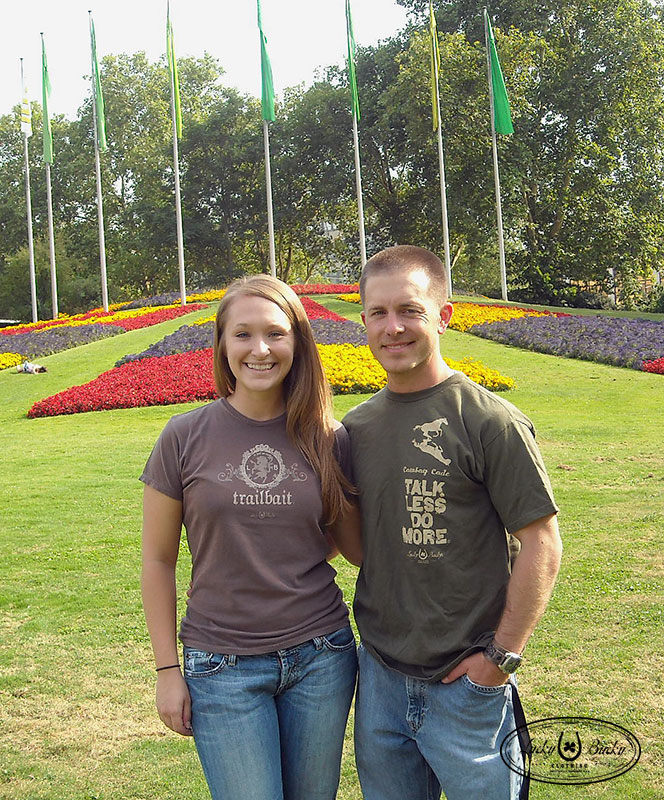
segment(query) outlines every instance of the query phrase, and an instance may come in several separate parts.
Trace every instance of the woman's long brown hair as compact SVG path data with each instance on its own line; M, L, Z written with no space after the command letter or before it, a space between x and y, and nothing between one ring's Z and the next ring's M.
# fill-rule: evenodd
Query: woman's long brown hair
M294 358L292 366L284 381L287 430L290 439L297 446L320 479L324 519L330 525L349 505L343 490L352 491L352 487L343 474L334 453L335 442L331 392L304 308L296 293L286 284L272 276L260 275L239 279L230 285L221 301L217 312L214 336L214 376L217 392L222 397L227 397L235 391L236 380L227 361L224 342L224 332L228 310L234 299L240 296L253 296L263 298L276 304L288 316L295 338Z

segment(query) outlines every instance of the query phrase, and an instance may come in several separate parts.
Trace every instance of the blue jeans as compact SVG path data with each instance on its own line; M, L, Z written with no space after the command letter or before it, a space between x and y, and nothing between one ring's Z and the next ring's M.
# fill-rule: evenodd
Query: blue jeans
M449 800L517 800L522 779L502 762L500 748L504 737L515 728L510 683L496 687L482 687L471 682L465 675L450 684L418 680L384 667L360 645L358 690L355 707L355 749L358 772L364 800L438 800L442 789ZM516 742L515 762L521 756Z
M212 653L184 647L184 675L192 700L192 723L195 743L213 800L334 800L338 787L345 728L355 686L357 663L355 640L349 626L333 633L315 638L300 645L267 654L246 656Z

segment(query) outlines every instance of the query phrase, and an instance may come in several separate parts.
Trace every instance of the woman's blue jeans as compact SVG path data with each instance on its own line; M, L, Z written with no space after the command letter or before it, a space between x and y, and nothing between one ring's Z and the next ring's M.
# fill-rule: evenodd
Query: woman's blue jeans
M328 635L317 637L300 645L268 654L245 656L212 653L184 647L184 675L192 700L192 723L195 743L213 800L334 800L338 787L345 728L355 686L357 663L355 641L349 626Z

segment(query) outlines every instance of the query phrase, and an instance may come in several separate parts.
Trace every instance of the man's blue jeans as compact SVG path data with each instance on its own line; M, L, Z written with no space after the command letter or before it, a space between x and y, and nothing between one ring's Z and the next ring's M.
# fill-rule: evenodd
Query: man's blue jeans
M384 667L360 645L359 652L359 678L355 709L355 748L358 771L364 800L438 800L442 789L447 800L517 800L522 778L507 767L501 758L500 749L504 737L515 728L510 683L497 687L479 687L464 676L450 684L417 680Z
M184 674L192 701L192 723L195 743L213 800L334 800L338 788L344 732L355 686L357 662L355 642L352 630L348 627L290 648L263 655L240 656L211 653L184 647Z

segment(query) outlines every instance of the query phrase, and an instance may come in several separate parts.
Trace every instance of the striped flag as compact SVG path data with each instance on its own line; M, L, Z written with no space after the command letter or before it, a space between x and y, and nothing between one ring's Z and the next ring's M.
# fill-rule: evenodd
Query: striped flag
M90 30L94 95L93 100L95 104L96 116L96 137L98 150L102 152L107 150L107 145L105 127L104 102L96 50L96 40L94 22L90 16Z
M173 29L170 20L170 5L168 2L167 7L167 57L175 110L176 130L178 139L182 137L182 122L178 74L177 63L175 54Z
M274 93L273 80L271 65L267 49L267 40L263 31L260 0L257 0L257 15L261 44L261 65L262 87L261 101L262 109L262 119L268 121L275 121Z
M432 2L430 0L429 5L430 39L431 86L432 119L434 132L438 129L439 121L439 114L437 90L437 85L440 68L440 56L436 22L433 10Z
M346 0L345 5L346 17L348 55L348 70L351 99L352 111L356 119L360 120L360 108L356 77L356 46L354 36L350 4L350 0Z
M24 135L28 137L32 136L31 111L26 84L23 82L22 91L21 116L21 130Z
M50 164L54 163L52 136L49 109L49 100L51 92L51 85L48 70L44 39L42 33L42 96L43 118L42 122L43 128L43 161Z

